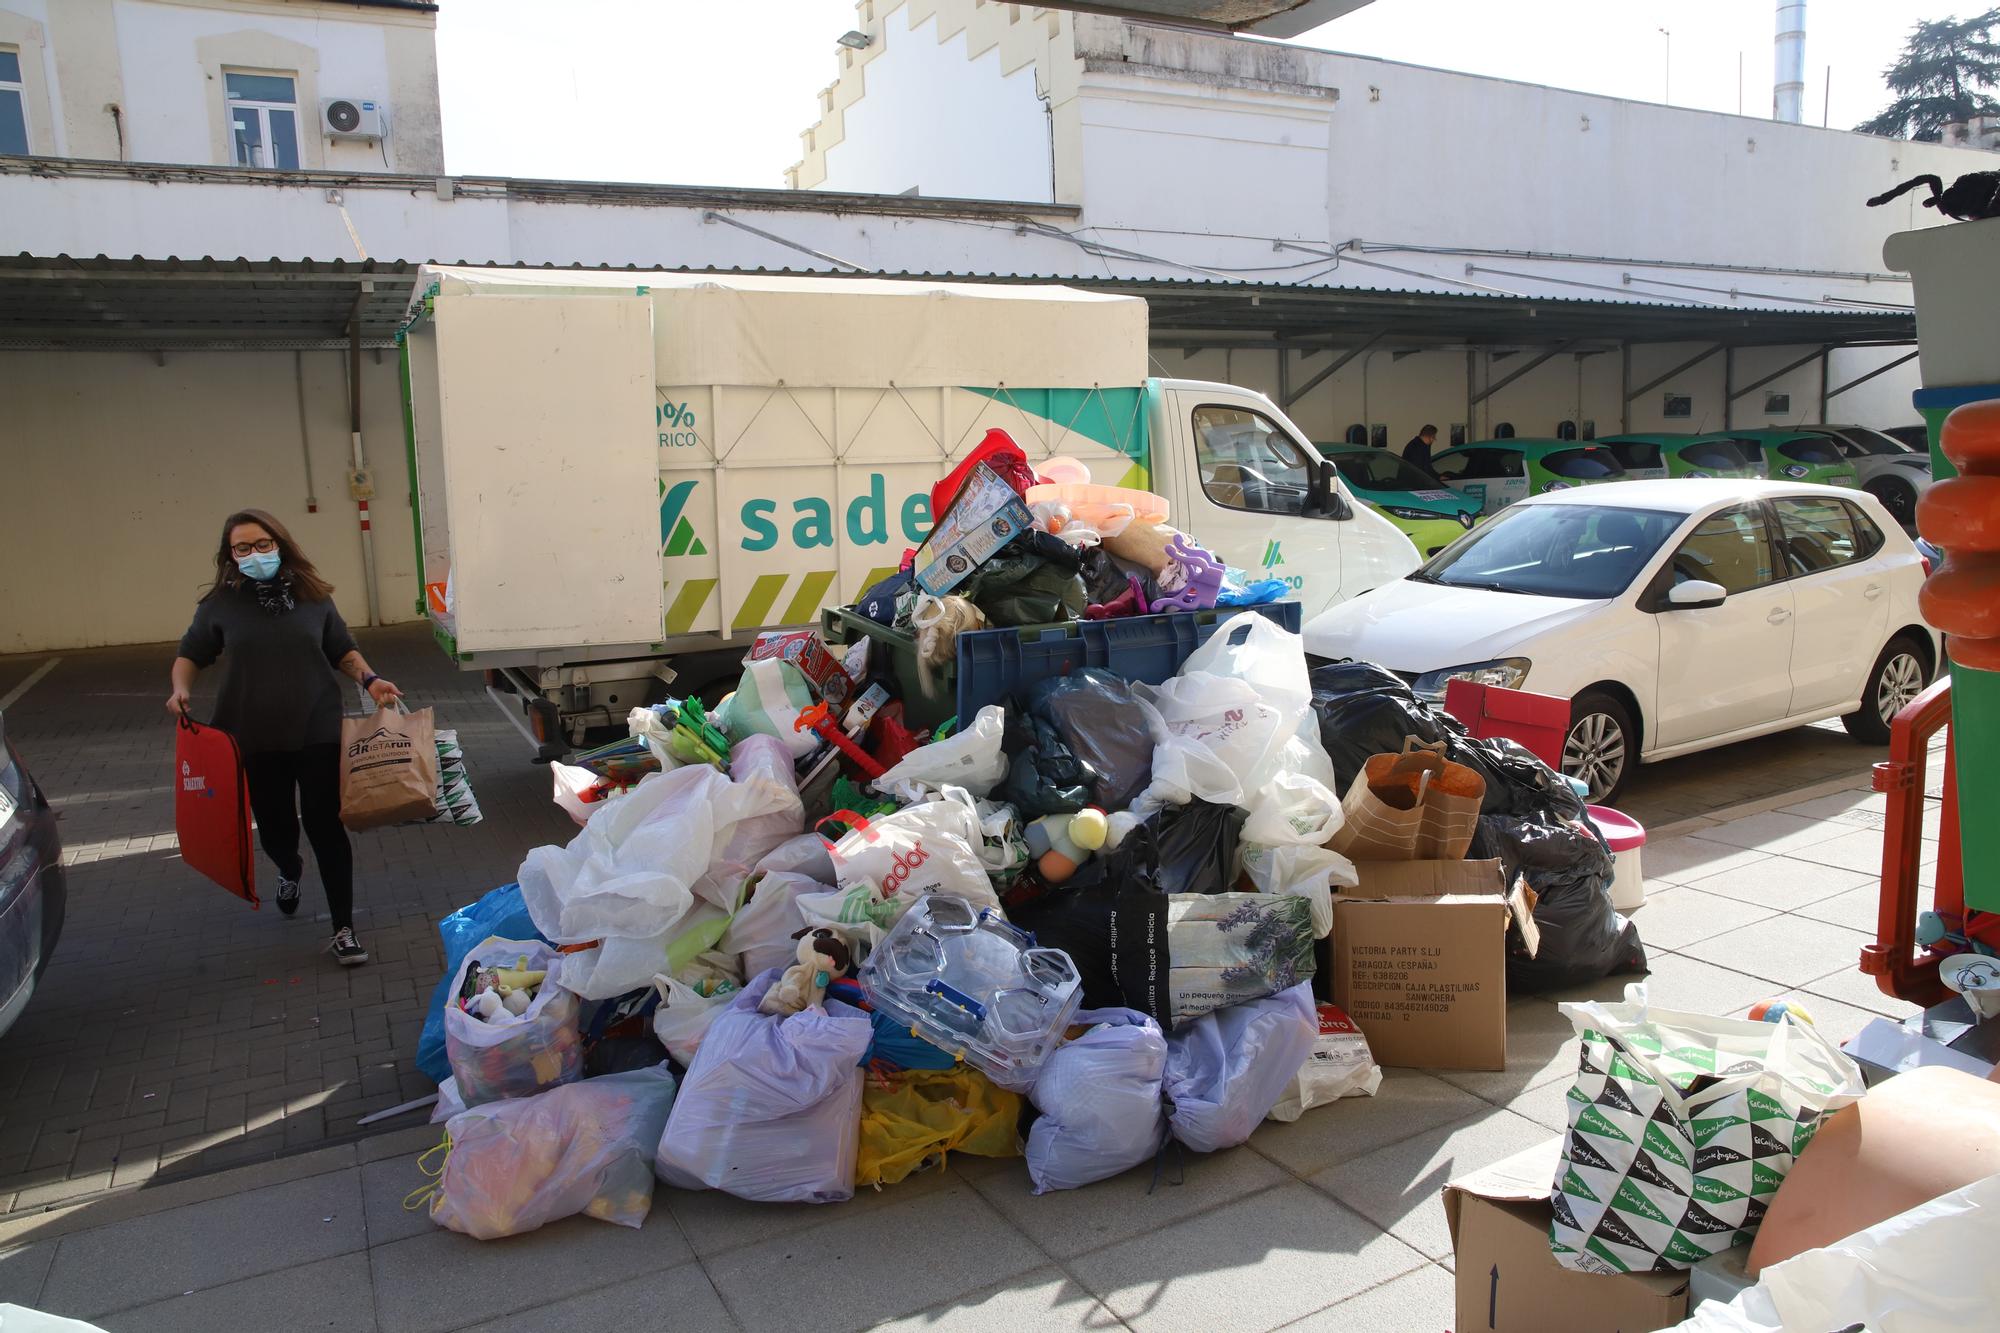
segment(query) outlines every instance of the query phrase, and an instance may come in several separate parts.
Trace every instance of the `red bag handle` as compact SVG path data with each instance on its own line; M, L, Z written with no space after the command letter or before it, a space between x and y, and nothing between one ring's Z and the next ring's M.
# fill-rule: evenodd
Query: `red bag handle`
M849 825L851 829L861 832L867 840L872 841L878 836L873 830L871 821L866 817L849 809L840 809L832 812L814 823L814 829L830 847L837 846L838 840L826 836L821 830L826 823L837 821Z

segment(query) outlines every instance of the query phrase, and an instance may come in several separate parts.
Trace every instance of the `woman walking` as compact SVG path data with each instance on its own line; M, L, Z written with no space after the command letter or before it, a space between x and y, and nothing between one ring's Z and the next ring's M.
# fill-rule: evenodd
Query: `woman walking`
M335 930L327 949L342 966L362 965L369 958L352 930L352 852L339 815L341 688L335 670L360 683L380 706L401 696L396 686L371 671L332 601L332 588L307 559L284 526L263 510L245 509L225 519L216 556L216 581L199 603L173 663L168 711L177 718L186 712L196 674L222 659L223 675L212 723L235 738L243 755L250 799L262 847L280 872L276 903L286 917L298 911L303 863L298 843L301 821L318 865Z

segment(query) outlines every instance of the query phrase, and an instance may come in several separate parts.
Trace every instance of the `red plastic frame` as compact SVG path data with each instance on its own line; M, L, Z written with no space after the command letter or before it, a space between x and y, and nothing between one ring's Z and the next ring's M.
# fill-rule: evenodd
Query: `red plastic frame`
M1944 675L1897 714L1891 725L1890 758L1874 765L1874 789L1887 795L1876 943L1862 947L1859 970L1874 977L1882 992L1927 1007L1948 998L1951 993L1937 977L1937 962L1958 950L1919 947L1915 936L1920 907L1920 863L1922 856L1922 826L1930 738L1942 729L1947 735L1934 909L1955 929L1964 930L1963 884L1954 754L1949 727L1951 716L1951 681ZM1985 915L1967 935L2000 947L2000 915Z

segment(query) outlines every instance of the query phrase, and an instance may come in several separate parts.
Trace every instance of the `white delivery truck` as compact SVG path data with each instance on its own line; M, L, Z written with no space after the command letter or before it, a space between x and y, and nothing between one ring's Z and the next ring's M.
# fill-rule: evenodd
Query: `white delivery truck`
M1337 474L1269 398L1237 386L1150 378L1144 300L1049 286L677 274L426 267L401 337L423 609L444 649L515 711L543 758L665 691L691 693L736 675L747 642L761 629L815 625L821 607L848 603L889 574L930 529L929 488L994 427L1005 429L1032 460L1067 454L1086 462L1096 482L1152 490L1169 500L1171 522L1239 569L1289 582L1305 616L1414 570L1418 553L1390 522L1348 497Z

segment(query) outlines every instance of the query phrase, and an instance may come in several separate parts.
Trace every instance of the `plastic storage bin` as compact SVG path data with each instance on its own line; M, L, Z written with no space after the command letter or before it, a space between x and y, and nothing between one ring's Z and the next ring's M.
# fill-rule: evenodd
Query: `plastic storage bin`
M1642 907L1646 900L1641 854L1646 838L1644 827L1623 813L1607 807L1589 805L1587 809L1591 819L1605 839L1614 857L1614 876L1610 889L1613 907L1623 913Z
M1572 704L1570 699L1456 680L1448 682L1443 709L1464 724L1473 738L1506 738L1518 742L1551 767L1560 771L1564 744L1571 718Z
M1292 601L1247 608L1221 607L1200 611L972 631L957 636L957 658L932 671L932 693L923 691L913 637L843 607L822 611L822 629L827 640L851 644L858 636L875 640L877 652L886 652L911 726L931 727L951 716L969 720L981 708L1046 679L1066 675L1082 667L1102 667L1125 679L1160 684L1176 673L1187 657L1213 634L1216 625L1244 610L1255 610L1294 634L1300 629L1301 607Z
M1061 950L1036 947L1033 936L955 895L931 894L914 904L864 963L859 979L874 1007L934 1045L976 1067L1000 1085L1019 1091L1028 1087L1075 1014L1081 1000L1081 981L1072 959Z

